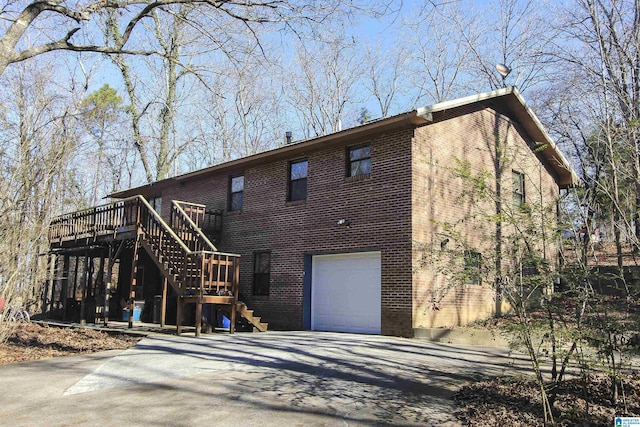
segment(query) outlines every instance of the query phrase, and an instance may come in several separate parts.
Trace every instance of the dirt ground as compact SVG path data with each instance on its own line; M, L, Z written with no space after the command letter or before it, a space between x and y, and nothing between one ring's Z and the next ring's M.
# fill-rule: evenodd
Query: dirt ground
M141 338L122 334L113 335L108 333L90 329L67 328L43 326L33 323L26 324L8 324L13 330L7 342L0 344L0 364L4 364L43 359L73 354L89 353L113 349L126 349L138 342ZM8 327L1 324L0 327Z

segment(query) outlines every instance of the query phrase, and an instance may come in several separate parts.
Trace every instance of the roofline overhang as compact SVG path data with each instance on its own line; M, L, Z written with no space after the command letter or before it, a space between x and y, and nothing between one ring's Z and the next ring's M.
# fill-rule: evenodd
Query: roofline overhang
M507 87L492 91L427 106L391 117L375 120L362 125L327 135L303 140L270 150L159 181L149 184L113 193L105 197L122 198L138 194L152 192L154 188L159 191L175 182L180 182L215 172L240 170L263 162L304 155L308 152L320 147L365 138L372 135L407 128L414 128L434 122L434 114L451 111L474 104L489 101L502 101L508 110L512 112L531 138L541 144L540 154L555 174L557 183L560 188L578 187L580 179L532 110L515 87Z
M109 194L105 198L123 198L149 191L154 187L160 189L173 183L192 179L206 174L228 170L238 170L263 162L267 159L272 160L302 156L307 152L322 146L329 146L335 143L361 139L377 134L412 127L417 127L430 123L432 116L427 112L422 112L418 109L387 118L375 120L359 126L323 136L303 140L270 150L184 174L137 187Z
M518 103L531 121L519 120L525 129L536 142L542 143L541 154L556 173L558 186L563 189L575 187L579 186L581 181L579 177L568 160L559 149L534 112L527 104L522 96L516 88L512 86L511 92L515 98L519 101Z
M580 179L566 158L546 131L538 118L526 102L516 87L506 87L492 91L444 102L421 108L417 110L422 116L428 116L432 118L434 113L447 111L486 101L503 99L508 109L515 114L518 121L525 129L531 138L541 146L540 154L554 173L559 187L564 188L577 187L580 183ZM516 102L508 102L509 97L513 97Z

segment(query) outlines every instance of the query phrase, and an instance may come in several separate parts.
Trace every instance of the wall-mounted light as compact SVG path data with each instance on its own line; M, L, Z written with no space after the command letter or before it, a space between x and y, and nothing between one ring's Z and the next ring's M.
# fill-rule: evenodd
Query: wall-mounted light
M440 244L441 250L445 250L447 245L449 242L449 238L444 238L446 239L442 240Z
M343 218L343 219L338 220L337 225L342 227L349 228L350 228L350 221L346 219Z

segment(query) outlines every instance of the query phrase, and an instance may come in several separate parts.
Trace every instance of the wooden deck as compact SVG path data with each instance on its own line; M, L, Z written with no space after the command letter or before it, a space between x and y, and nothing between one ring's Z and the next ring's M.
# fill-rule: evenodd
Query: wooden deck
M133 313L139 252L141 248L149 254L168 284L172 285L178 296L177 332L181 331L181 313L184 304L196 303L196 335L200 333L202 304L229 305L232 318L230 332L234 331L236 312L245 313L247 318L251 318L252 312L238 306L239 269L240 255L220 252L200 227L205 219L205 206L186 202L172 201L170 222L166 222L141 195L115 202L63 215L53 220L49 229L49 240L53 251L63 252L96 244L109 244L116 241L129 241L133 248L133 263L131 278L130 312ZM166 303L166 288L163 294L163 320ZM133 315L128 323L133 326ZM113 261L109 255L109 262Z

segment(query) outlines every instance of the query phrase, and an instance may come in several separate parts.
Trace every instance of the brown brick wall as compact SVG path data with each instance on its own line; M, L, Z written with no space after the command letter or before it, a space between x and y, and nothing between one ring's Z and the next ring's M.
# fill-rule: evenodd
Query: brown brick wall
M208 208L225 209L221 250L241 254L241 291L248 305L275 329L303 329L304 254L374 250L382 251L382 333L388 335L412 335L411 195L411 153L412 129L378 136L370 141L372 148L372 169L369 179L346 179L346 147L367 141L354 141L349 144L336 145L306 153L308 161L308 197L306 202L286 203L288 162L293 158L223 174L208 175L163 192L163 215L167 215L170 200L175 199L206 204ZM271 280L269 296L252 296L253 251L271 250ZM243 209L238 212L226 212L228 181L230 173L244 173L245 181ZM337 220L347 218L352 226L348 229L338 226Z
M509 118L476 106L467 109L468 114L447 119L447 112L437 115L435 123L416 129L381 134L369 141L372 147L372 171L370 177L363 179L346 178L346 147L368 141L357 140L317 148L304 154L308 161L308 199L304 202L287 203L288 163L302 156L277 160L257 166L202 175L163 191L163 216L169 216L170 201L174 199L206 204L208 209L224 209L223 235L219 250L241 254L241 293L249 306L275 329L303 329L304 255L372 250L381 251L382 272L382 334L411 336L414 327L456 326L491 315L495 309L493 288L488 284L448 289L448 282L423 263L424 245L440 245L442 227L439 221L455 222L472 215L475 210L491 211L495 206L461 199L465 189L464 180L453 176L451 171L456 159L470 162L477 172L492 165L492 144L496 134L508 139L511 150L507 154L514 167L527 175L527 201L531 202L537 197L542 204L555 200L558 190L553 180L527 146L527 136ZM252 296L253 252L271 250L270 296ZM489 224L466 219L460 226L468 241L484 253L489 249L482 247L493 230ZM244 202L242 212L226 212L229 176L243 173L245 177ZM503 181L506 199L511 201L511 167L507 167ZM349 229L336 225L340 218L348 219L352 225Z
M495 204L472 200L464 193L468 188L468 181L454 175L451 168L456 167L456 159L470 162L474 174L483 170L495 176L493 167L495 135L507 140L507 151L501 154L508 163L503 172L502 187L505 204L511 204L512 190L512 169L524 173L527 203L549 204L556 200L558 193L557 185L527 145L528 137L516 123L490 109L474 109L466 115L449 120L442 118L435 123L416 130L416 139L413 145L413 210L414 252L413 257L414 327L445 327L462 325L481 318L486 318L495 312L495 292L490 282L479 285L455 285L430 264L430 250L439 249L441 242L446 238L442 223L457 224L456 228L464 235L469 245L485 255L491 252L491 246L495 240L495 225L487 221L473 218L475 212L495 212ZM550 247L549 256L554 258L555 252ZM455 244L452 239L448 244Z

